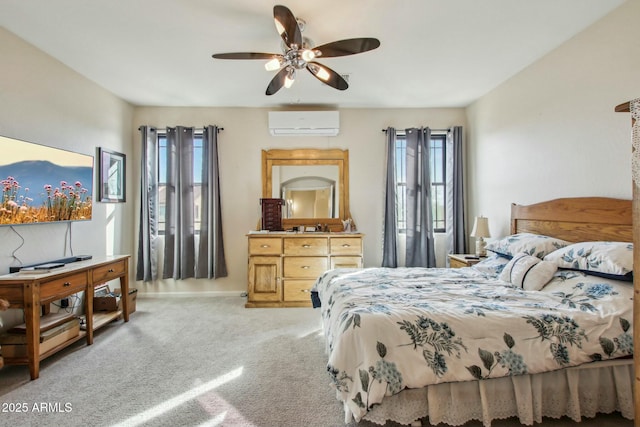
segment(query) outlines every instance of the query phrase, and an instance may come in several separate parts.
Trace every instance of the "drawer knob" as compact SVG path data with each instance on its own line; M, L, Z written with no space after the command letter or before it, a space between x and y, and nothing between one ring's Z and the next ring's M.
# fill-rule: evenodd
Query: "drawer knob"
M312 247L308 244L303 244L302 247L305 248L309 248Z
M304 289L300 291L304 293L308 293L311 291L308 289Z
M114 271L115 270L111 268L107 271L110 273L113 273Z
M302 269L308 269L311 267L309 266L304 265L306 266L301 266Z
M269 245L265 244L263 244L262 243L261 248L269 248Z
M69 282L64 282L63 285L63 287L67 287L71 286L71 283Z
M341 246L346 248L351 246L350 245L350 244L346 243Z

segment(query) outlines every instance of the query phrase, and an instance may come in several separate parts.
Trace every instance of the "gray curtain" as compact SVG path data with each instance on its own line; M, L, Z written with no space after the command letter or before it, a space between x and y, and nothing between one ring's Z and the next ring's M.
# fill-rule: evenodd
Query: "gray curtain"
M157 258L155 247L155 240L157 236L157 196L158 190L157 185L158 181L157 146L157 132L155 128L144 126L139 129L141 133L142 156L141 167L141 187L140 220L138 244L136 280L148 282L157 280Z
M166 196L165 215L165 242L162 278L184 279L195 277L195 248L194 199L193 195L194 185L193 174L194 128L178 126L174 128L167 128Z
M384 231L383 240L383 254L382 267L398 267L398 259L397 240L398 236L396 206L396 189L397 185L396 174L396 149L395 145L396 141L396 128L389 127L386 131L387 154L386 165L386 180L385 203Z
M435 267L435 256L433 230L430 171L429 165L431 132L428 128L414 128L406 129L406 150L407 154L406 169L407 196L406 205L407 226L406 237L406 267Z
M206 126L203 131L203 161L202 172L201 219L200 238L196 274L197 278L212 278L227 277L227 272L223 241L219 177L218 152L218 145L217 138L219 129L215 126Z
M455 126L447 133L446 158L446 223L447 245L448 253L467 253L466 227L465 218L464 172L463 158L463 128L460 126Z
M222 232L217 149L217 126L206 126L203 133L203 152L200 215L201 221L199 242L196 249L196 237L197 229L195 221L194 203L196 184L194 180L194 170L195 128L179 126L174 128L167 128L166 137L166 183L164 253L162 278L184 279L195 277L224 277L227 273L222 238ZM139 244L138 277L145 281L156 280L157 276L154 253L139 249L148 240L152 241L157 235L157 229L149 230L144 217L144 212L149 212L146 219L150 223L157 224L158 175L157 170L158 160L157 135L148 135L145 128L141 128L143 143L154 148L143 150L143 177L148 176L149 183L143 185L141 204L141 218ZM148 275L143 267L148 263L150 271Z

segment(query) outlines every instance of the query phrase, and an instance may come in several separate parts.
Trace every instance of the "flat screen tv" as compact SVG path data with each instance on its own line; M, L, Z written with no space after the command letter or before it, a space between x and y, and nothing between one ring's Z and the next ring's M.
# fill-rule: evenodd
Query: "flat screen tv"
M75 221L92 220L93 168L94 160L93 156L0 136L0 184L2 188L2 199L0 205L0 225L8 225L50 223L64 221Z

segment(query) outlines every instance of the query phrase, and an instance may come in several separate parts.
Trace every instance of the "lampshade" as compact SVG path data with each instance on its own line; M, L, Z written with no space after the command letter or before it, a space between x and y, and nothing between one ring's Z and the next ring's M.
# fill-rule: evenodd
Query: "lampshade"
M491 237L489 229L488 221L487 217L480 216L475 218L473 229L471 233L471 237L475 237L482 238Z

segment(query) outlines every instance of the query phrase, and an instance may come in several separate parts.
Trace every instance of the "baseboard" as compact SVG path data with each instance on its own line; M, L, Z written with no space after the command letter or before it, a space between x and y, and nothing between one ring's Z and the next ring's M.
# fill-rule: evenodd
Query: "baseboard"
M237 297L242 297L246 296L246 291L203 291L167 292L141 292L138 288L138 298L152 298L181 297L228 297L232 296Z

